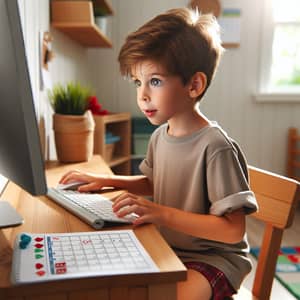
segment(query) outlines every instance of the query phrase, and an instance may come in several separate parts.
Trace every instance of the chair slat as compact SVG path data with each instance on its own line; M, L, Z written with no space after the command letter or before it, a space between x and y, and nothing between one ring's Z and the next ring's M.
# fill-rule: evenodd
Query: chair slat
M280 200L289 203L293 201L293 196L295 193L296 185L296 181L274 173L267 171L263 171L257 168L249 166L250 184L251 188L256 194L260 195L264 195L268 197ZM284 182L284 184L281 183Z
M284 229L290 226L290 213L291 207L290 203L280 200L268 197L262 195L256 194L256 198L259 204L259 211L250 216L265 222L270 223L275 227Z
M235 300L239 299L243 300L250 299L255 299L254 296L261 300L269 300L275 273L275 269L278 255L284 230L289 227L292 223L297 202L300 197L300 183L295 180L253 167L249 166L250 184L251 189L255 194L259 207L259 211L250 216L261 220L266 224L255 276L252 290L252 294L246 293L244 288L241 288L237 295L233 296Z

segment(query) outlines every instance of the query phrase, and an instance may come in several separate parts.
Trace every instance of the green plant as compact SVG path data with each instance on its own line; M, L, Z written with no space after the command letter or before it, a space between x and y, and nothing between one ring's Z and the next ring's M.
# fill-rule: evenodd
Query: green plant
M92 0L93 6L94 15L95 17L104 16L108 15L109 13L105 7L101 6L98 5L100 4L97 4L95 0Z
M61 84L55 85L48 95L52 106L55 112L59 114L74 115L83 115L88 108L89 100L89 96L91 96L91 88L83 86L78 83L72 82L68 82L65 87Z

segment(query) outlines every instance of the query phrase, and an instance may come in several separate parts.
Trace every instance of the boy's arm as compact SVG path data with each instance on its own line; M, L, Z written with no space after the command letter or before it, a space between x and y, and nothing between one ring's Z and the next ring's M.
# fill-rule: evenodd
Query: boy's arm
M75 181L83 182L84 184L79 187L77 191L83 192L87 192L98 191L105 187L113 187L117 188L124 189L133 193L146 196L151 196L153 193L153 187L152 183L146 176L142 175L129 176L115 175L99 174L88 173L82 172L78 170L72 170L63 175L59 182L61 184L66 184Z
M243 208L238 209L230 213L220 216L193 213L184 211L178 209L157 204L142 197L129 193L124 193L117 198L113 206L114 212L120 217L133 212L139 215L133 224L137 225L145 223L152 223L170 228L176 231L200 238L218 241L228 243L236 243L241 241L245 232L245 214Z
M140 195L149 196L153 195L153 186L152 184L146 176L142 175L129 176L117 175L107 175L101 179L102 181L102 185L105 186L126 189L128 192Z
M237 243L241 241L245 232L245 214L242 208L222 216L216 216L209 214L208 215L192 213L168 207L163 207L163 211L161 220L163 225L173 229L196 237L228 243Z

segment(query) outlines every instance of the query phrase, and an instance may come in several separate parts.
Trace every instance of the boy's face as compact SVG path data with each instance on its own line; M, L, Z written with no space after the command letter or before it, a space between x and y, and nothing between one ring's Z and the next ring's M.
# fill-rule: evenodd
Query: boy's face
M179 118L187 109L190 109L191 103L191 99L189 96L188 85L184 86L179 76L171 75L167 73L161 65L150 61L143 61L134 67L132 71L132 79L137 89L137 102L139 107L152 124L159 125L173 119Z

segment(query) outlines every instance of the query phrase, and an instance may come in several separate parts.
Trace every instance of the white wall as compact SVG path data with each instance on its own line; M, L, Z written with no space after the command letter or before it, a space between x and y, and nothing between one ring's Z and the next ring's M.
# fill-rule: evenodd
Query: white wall
M300 127L300 102L292 104L282 103L257 103L252 96L257 90L258 85L261 43L260 37L262 17L263 1L259 0L251 1L236 1L241 9L242 16L241 21L241 40L240 47L236 49L228 49L225 53L215 79L200 107L205 112L209 118L216 120L228 133L240 143L247 157L249 163L266 169L284 174L285 170L287 127L292 126ZM186 5L188 1L180 0L167 0L161 1L145 0L141 1L137 0L114 0L112 2L116 13L113 22L113 39L114 47L113 51L101 50L91 50L89 56L91 69L99 98L106 107L115 111L129 111L134 115L140 115L135 102L135 89L118 75L117 54L127 34L141 25L151 17L167 9Z
M44 129L47 125L44 116L48 116L47 115L49 108L48 104L45 98L45 93L41 92L39 88L39 31L47 31L49 24L49 11L48 0L34 1L36 0L19 0L19 4L21 17L27 55L32 87L35 100L36 108L36 112L39 120L41 131L41 135L43 142L43 146L45 145L45 141L46 137L44 133L45 131ZM44 147L45 154L47 151ZM34 18L31 16L35 16Z
M50 0L19 0L20 9L27 53L31 78L36 104L36 109L40 125L42 142L45 147L44 151L46 159L55 159L56 157L52 126L52 117L53 111L49 103L46 89L40 90L40 72L39 43L39 32L50 31L53 37L52 48L54 54L54 58L49 67L53 84L59 82L63 83L72 80L77 80L83 83L90 83L89 77L90 73L88 63L88 50L76 43L60 32L50 27Z
M240 143L248 159L251 164L284 174L285 167L286 143L287 127L292 126L300 127L300 102L292 104L276 103L263 104L255 102L252 96L256 91L258 83L261 43L260 36L263 1L259 0L239 1L242 13L242 33L240 48L227 50L223 57L219 70L215 79L200 107L210 118L218 121L230 135ZM188 0L166 0L162 1L144 0L111 0L115 15L110 19L114 49L87 49L75 43L58 31L51 29L54 38L53 47L55 57L51 67L51 74L54 82L76 79L94 84L100 102L111 111L129 111L134 115L140 115L135 103L135 89L119 76L117 61L118 52L127 34L141 25L155 15L170 8L187 5ZM50 157L54 157L51 123L51 113L45 91L39 91L38 52L38 31L49 29L49 0L21 0L22 14L24 18L24 25L34 91L38 99L37 111L41 121L45 116L46 137L50 142Z

